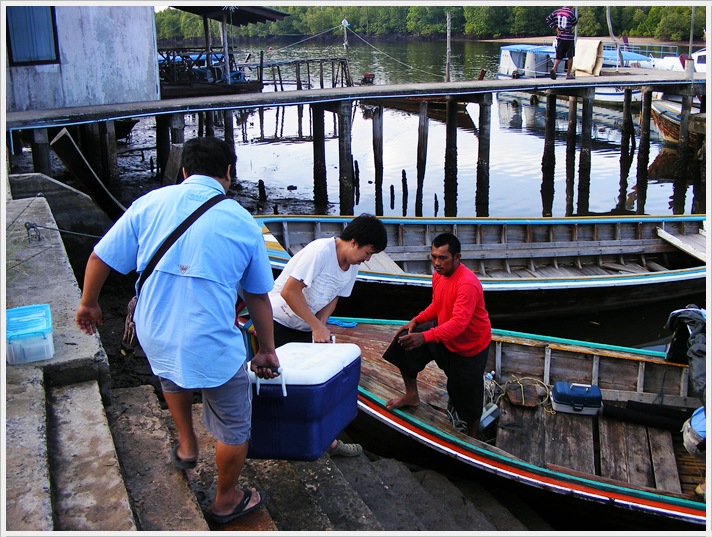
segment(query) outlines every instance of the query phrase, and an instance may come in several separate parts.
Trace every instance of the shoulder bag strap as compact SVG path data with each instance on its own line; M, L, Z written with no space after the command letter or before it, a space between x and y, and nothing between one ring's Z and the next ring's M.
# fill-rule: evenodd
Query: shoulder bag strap
M137 296L139 295L144 282L152 272L161 258L172 245L185 231L189 227L205 212L214 205L225 199L229 199L225 194L219 194L209 199L200 206L177 227L164 241L153 256L140 276L137 287Z

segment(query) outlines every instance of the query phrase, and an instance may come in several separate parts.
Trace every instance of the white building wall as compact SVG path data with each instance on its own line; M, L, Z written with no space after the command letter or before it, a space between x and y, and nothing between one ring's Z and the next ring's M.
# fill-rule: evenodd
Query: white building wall
M55 10L57 27L60 64L10 67L6 61L6 107L8 111L70 107L159 100L160 96L154 11L153 6L57 6Z

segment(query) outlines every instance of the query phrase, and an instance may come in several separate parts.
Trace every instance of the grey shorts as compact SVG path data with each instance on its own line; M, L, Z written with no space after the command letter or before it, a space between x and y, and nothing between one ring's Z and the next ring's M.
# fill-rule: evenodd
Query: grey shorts
M229 445L240 445L250 440L251 426L251 414L252 394L246 361L231 379L219 387L195 389L200 391L202 395L203 407L201 422L206 429L216 440ZM195 391L182 388L170 380L159 377L162 390L168 393L180 393L186 391Z

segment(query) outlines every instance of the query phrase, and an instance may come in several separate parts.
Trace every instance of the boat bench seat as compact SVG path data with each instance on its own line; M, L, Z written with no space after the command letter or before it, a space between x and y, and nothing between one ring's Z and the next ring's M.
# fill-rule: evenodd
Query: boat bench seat
M544 257L560 258L586 256L618 255L623 253L627 255L636 254L644 255L674 252L675 248L655 238L641 240L635 239L584 241L568 241L537 243L465 244L461 246L462 259L490 259L498 257L505 259L526 259ZM416 246L389 246L386 251L394 261L403 261L422 260L430 255L430 246L420 245Z
M369 271L385 273L398 274L404 273L403 269L384 251L372 255L370 260L362 262L361 268ZM297 243L290 245L289 251L291 255L294 255L306 246L306 244Z

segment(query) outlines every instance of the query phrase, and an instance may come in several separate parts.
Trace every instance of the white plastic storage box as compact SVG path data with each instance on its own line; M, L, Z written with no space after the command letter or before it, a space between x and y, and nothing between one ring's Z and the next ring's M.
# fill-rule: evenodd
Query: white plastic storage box
M258 459L275 459L312 461L321 457L334 439L357 416L357 399L361 362L361 351L357 345L348 343L287 343L276 350L282 370L281 375L273 379L260 379L250 370L253 391L252 414L252 435L249 446L248 457Z
M602 407L602 395L598 386L594 385L572 383L561 381L556 382L552 391L552 406L555 411L569 413L585 415L595 415Z
M40 304L13 308L6 311L7 362L11 364L18 364L51 359L54 354L51 311L49 304Z

